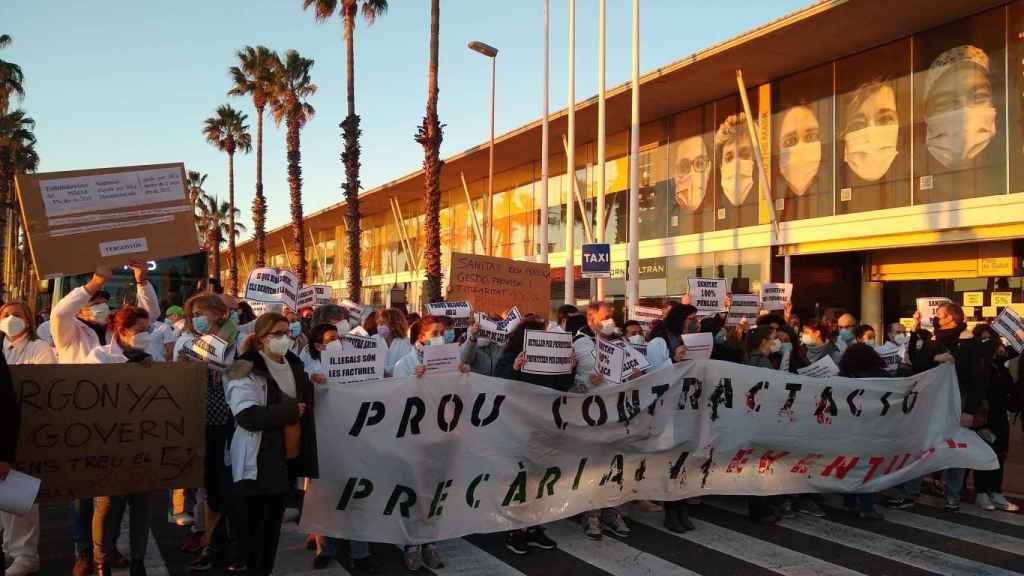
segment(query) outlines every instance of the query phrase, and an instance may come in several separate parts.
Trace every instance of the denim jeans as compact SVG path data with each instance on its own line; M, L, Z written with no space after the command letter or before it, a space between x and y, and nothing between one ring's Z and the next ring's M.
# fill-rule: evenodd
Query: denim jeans
M76 557L83 554L91 554L93 545L92 530L92 522L94 510L93 498L86 498L73 500L71 511L72 519L73 539Z
M317 546L317 556L337 557L337 544L338 540L334 538L320 535L315 535ZM350 555L353 561L367 558L370 556L369 543L360 541L350 541Z
M943 479L946 485L946 499L959 499L961 495L967 471L966 469L961 469L951 468L943 471Z
M923 478L919 477L895 486L894 489L899 497L909 500L914 499L920 495Z

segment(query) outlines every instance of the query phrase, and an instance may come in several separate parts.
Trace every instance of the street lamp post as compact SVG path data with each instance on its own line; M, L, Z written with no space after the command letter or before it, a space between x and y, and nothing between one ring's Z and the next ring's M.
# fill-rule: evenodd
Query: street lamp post
M489 146L489 166L488 175L487 206L486 210L487 218L487 226L485 236L485 252L488 256L493 255L493 187L494 153L495 111L495 101L496 57L498 53L497 49L485 43L477 41L470 41L468 47L472 50L490 58L492 64L491 87L490 137Z

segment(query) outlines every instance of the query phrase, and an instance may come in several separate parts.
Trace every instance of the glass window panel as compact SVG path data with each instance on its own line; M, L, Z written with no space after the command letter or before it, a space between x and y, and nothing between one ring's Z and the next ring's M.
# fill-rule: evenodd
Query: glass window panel
M533 184L529 183L517 187L512 191L509 199L510 213L510 250L512 258L520 258L532 255L533 242L532 242L534 210L533 201Z
M1006 193L1005 88L1004 10L1000 8L917 35L914 39L915 154L914 165L914 204L960 199Z
M638 160L639 176L639 212L638 219L639 237L640 241L666 237L667 220L665 208L667 199L668 153L667 138L663 120L640 126L640 151Z
M837 183L836 214L842 214L905 206L910 205L910 153L909 148L910 128L910 39L896 42L837 61L835 75L838 98L837 107Z
M1009 70L1009 92L1011 96L1007 104L1009 115L1008 127L1010 142L1009 168L1010 180L1009 192L1014 193L1024 191L1024 1L1018 1L1008 6Z
M828 64L789 77L773 83L772 174L776 213L782 221L833 215L833 101L833 65Z
M669 235L682 235L714 231L714 155L713 134L714 106L710 104L677 114L671 119L670 140L668 163L669 174L666 198Z
M715 230L721 230L754 225L758 224L759 179L754 158L754 153L739 95L722 99L716 102L715 166L716 170L714 182L715 196ZM748 96L751 109L756 114L758 100L756 92L751 91Z
M688 287L687 278L715 276L714 253L705 253L670 257L666 258L666 283L667 295L671 298L678 298L687 293Z

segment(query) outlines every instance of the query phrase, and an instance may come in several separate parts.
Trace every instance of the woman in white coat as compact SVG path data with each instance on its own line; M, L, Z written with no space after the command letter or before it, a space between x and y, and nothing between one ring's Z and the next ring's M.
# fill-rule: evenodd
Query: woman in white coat
M396 366L399 361L413 351L413 347L408 336L409 329L405 315L400 310L389 308L379 312L376 321L376 335L384 340L387 346L387 354L385 364L385 373L388 377L393 375Z
M0 332L4 333L3 352L7 365L46 364L56 364L56 359L52 349L48 344L37 337L32 314L26 304L19 302L12 302L4 305L0 310ZM40 562L38 553L39 531L39 506L34 504L27 514L20 516L0 511L0 524L3 534L3 548L14 561L6 570L6 576L26 576L38 571Z

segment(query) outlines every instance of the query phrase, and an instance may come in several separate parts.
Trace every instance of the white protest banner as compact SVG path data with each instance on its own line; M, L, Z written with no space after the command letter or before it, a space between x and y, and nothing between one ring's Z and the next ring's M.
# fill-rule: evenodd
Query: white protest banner
M457 372L460 360L460 345L456 343L450 344L435 344L424 347L423 352L423 364L426 368L426 373L444 373Z
M606 382L615 383L622 382L623 368L625 361L625 353L624 348L600 336L595 339L596 347L594 351L596 362L595 366L597 373L601 375Z
M916 299L917 310L920 315L920 326L926 328L932 328L932 319L936 314L936 310L941 304L950 302L949 298L939 297L925 297Z
M777 310L784 309L787 304L791 301L793 288L793 284L789 283L764 283L761 288L761 296L762 306L768 310Z
M882 359L885 365L885 369L889 374L897 374L904 352L904 348L892 342L887 342L880 347L876 348L876 351Z
M296 304L297 308L310 307L317 307L331 303L332 293L331 287L327 285L305 285L299 290Z
M293 310L297 309L298 287L298 280L294 273L288 270L269 268L256 268L250 273L246 283L244 298L248 301L269 304L280 304Z
M342 384L383 379L385 370L386 357L385 345L381 338L365 337L359 336L349 333L327 346L326 350L321 353L322 359L322 364L325 369L328 382Z
M749 326L754 326L760 311L760 297L756 294L732 294L731 298L731 302L726 319L726 326L735 326L740 324L742 320L746 320Z
M797 370L798 374L814 378L829 378L839 374L839 368L829 355L826 355L815 362L807 366Z
M572 371L571 358L573 352L572 335L562 332L552 332L536 330L525 330L523 349L525 356L525 362L521 371L525 373L546 375L567 374Z
M691 278L687 278L688 286L688 292L691 304L696 307L699 316L708 316L725 311L726 279L722 278Z
M507 342L510 333L506 328L507 324L503 321L499 322L494 321L479 312L476 316L479 329L477 337L481 337L488 338L498 346L504 346Z
M699 333L690 333L682 335L683 343L687 349L685 360L703 360L710 359L713 349L713 334L709 332L703 332ZM671 354L675 351L668 351Z
M1024 321L1018 313L1012 308L1007 307L998 315L991 325L994 331L1005 339L1010 346L1019 353L1024 351Z
M181 353L193 360L210 364L212 368L222 369L226 367L233 359L228 356L228 351L229 343L216 335L208 334L198 338L194 338L181 349Z
M430 315L434 316L447 317L452 319L454 328L464 328L468 326L472 313L472 308L469 302L464 301L452 302L443 301L428 304L428 308Z
M719 361L680 362L625 384L599 387L586 394L562 393L546 388L475 374L460 379L445 375L383 380L371 386L320 385L314 390L317 436L334 440L318 443L319 479L312 482L305 496L300 531L355 540L400 544L434 542L476 533L500 532L541 525L590 510L618 506L632 500L673 501L691 497L825 493L878 493L890 487L947 468L996 469L996 454L973 432L959 426L960 398L953 365L946 364L912 378L823 380Z

